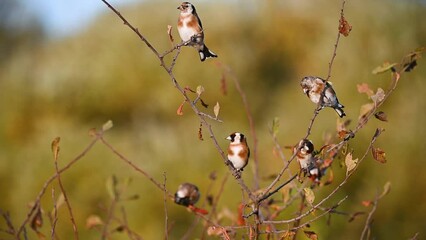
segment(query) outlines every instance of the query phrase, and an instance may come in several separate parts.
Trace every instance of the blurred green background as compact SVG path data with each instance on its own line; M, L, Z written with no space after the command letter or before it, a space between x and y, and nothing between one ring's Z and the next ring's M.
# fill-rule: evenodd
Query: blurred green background
M167 188L173 193L181 182L194 182L204 194L211 184L209 173L216 172L218 179L212 184L211 193L216 195L227 170L204 129L204 142L197 139L199 120L186 104L183 116L176 116L176 110L183 100L151 51L104 5L105 11L74 34L62 37L49 37L37 16L28 16L16 21L21 12L19 1L6 0L0 4L0 210L9 211L14 224L20 225L43 184L55 171L50 145L54 137L61 136L60 166L64 165L78 155L91 141L87 131L111 119L115 125L106 135L106 139L119 151L159 181L167 174ZM252 146L252 138L242 102L230 78L225 76L228 92L224 96L220 91L223 70L216 63L228 65L239 79L250 104L259 140L259 169L262 179L282 168L282 161L273 154L273 142L268 130L274 117L279 117L281 125L278 136L281 146L293 145L304 136L315 106L302 93L299 83L302 76L315 75L326 77L336 35L341 1L272 1L194 1L203 23L207 44L220 58L201 63L194 49L184 47L175 67L175 75L182 86L204 86L203 100L211 106L205 111L212 114L214 104L218 101L221 106L220 116L224 123L211 122L222 148L227 147L226 135L235 131L246 133ZM376 239L407 239L420 232L419 238L425 237L426 221L426 180L423 150L426 132L423 128L426 118L425 60L420 60L419 65L412 73L404 74L395 93L381 109L388 114L389 122L380 122L374 119L350 143L356 157L361 157L377 126L387 129L375 145L386 151L387 163L381 164L368 157L351 180L326 206L331 206L346 195L350 196L339 209L350 213L370 210L360 203L372 199L388 180L392 183L391 193L379 202L371 233ZM390 74L372 75L371 70L386 61L397 62L407 53L426 44L426 3L422 1L379 0L375 1L347 1L344 15L354 28L349 36L341 38L331 79L353 127L358 118L360 106L368 101L366 96L357 92L356 84L367 82L373 89L387 88L390 82ZM161 239L164 231L163 193L146 179L120 160L101 144L97 144L83 159L62 176L82 239L98 239L99 232L84 228L88 215L95 214L106 219L106 208L111 201L105 186L108 178L115 174L120 180L130 177L134 180L127 192L141 196L138 200L125 202L129 225L145 239ZM141 1L118 9L160 52L171 48L166 34L168 24L175 27L180 1ZM317 232L321 239L358 239L365 222L365 215L348 224L346 216L332 216L331 226L323 218L312 224L310 230ZM229 178L217 210L225 215L223 224L232 224L241 198L240 189L235 180ZM196 217L170 201L167 205L173 240L182 237ZM321 112L314 126L311 138L319 149L327 134L334 134L337 116L330 108ZM72 230L66 207L59 209L58 235L63 239L71 238ZM335 182L316 191L317 199L328 194L344 177L345 169L336 161L333 166ZM50 187L41 203L45 211L52 209ZM242 176L253 187L251 163ZM296 205L281 214L286 220L295 216ZM115 233L112 239L127 239L126 235ZM199 225L191 239L199 235L203 228ZM50 235L46 218L43 233ZM260 184L263 188L270 182L264 179ZM36 235L29 230L30 240ZM7 238L6 234L0 232L0 238ZM2 219L1 228L7 228ZM174 38L179 39L174 28ZM198 205L205 203L204 197Z

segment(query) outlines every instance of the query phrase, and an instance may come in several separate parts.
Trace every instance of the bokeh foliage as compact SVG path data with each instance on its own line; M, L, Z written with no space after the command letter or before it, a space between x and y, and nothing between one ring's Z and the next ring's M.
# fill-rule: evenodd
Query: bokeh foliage
M1 46L0 67L0 124L0 196L0 208L10 211L13 221L18 224L26 217L27 206L34 198L46 179L55 172L49 143L57 136L61 136L60 164L64 164L80 153L90 140L87 130L112 119L115 127L105 136L118 150L159 180L167 172L167 187L172 191L183 181L195 182L203 192L208 188L210 172L216 171L218 179L213 188L213 193L218 191L220 181L227 171L207 135L199 142L197 135L199 123L187 105L182 116L176 116L176 109L183 100L148 49L111 12L107 12L74 36L58 39L43 38L42 29L29 24L27 28L19 27L21 41L13 40L18 28L9 25L1 28ZM267 130L275 116L280 118L281 126L278 136L281 145L293 145L303 137L315 106L301 93L299 80L306 75L326 76L338 25L340 1L227 1L195 3L204 25L207 44L220 58L200 63L194 49L184 48L177 62L175 74L181 85L193 88L201 84L207 90L203 95L211 113L216 100L221 104L220 118L225 122L212 124L217 137L221 139L236 130L249 134L249 128L241 100L227 75L227 96L220 93L222 71L217 62L230 66L240 80L249 100L258 133L261 176L265 177L276 172L283 164L272 152L273 142ZM336 197L350 196L341 208L347 212L367 211L360 201L372 199L387 181L392 181L392 192L381 201L375 216L372 233L378 239L405 239L426 228L424 219L426 178L423 173L426 169L422 152L426 131L422 130L426 117L425 83L426 69L422 61L414 72L404 75L395 93L382 109L388 114L389 123L373 121L351 143L355 156L360 155L377 127L387 129L377 144L386 151L388 163L380 164L373 160L364 162L356 175ZM357 92L356 84L365 82L374 88L386 88L391 80L388 74L372 75L371 71L385 61L397 61L408 52L426 43L425 2L381 0L377 1L347 1L345 16L354 28L349 37L341 39L331 79L349 118L357 120L361 105L367 102L366 96ZM162 235L164 226L163 194L144 178L122 163L103 146L99 145L62 177L73 207L82 239L90 239L99 236L96 232L85 229L85 220L91 214L106 215L99 206L108 206L110 199L105 187L108 178L114 173L120 178L133 177L133 182L128 192L140 194L140 199L126 203L130 225L146 239L155 239ZM178 2L148 1L119 9L159 50L167 50L170 46L166 32L168 25L176 25ZM322 219L311 226L322 239L357 239L364 225L363 217L349 223L345 217L333 216L330 227ZM336 115L331 109L322 111L314 126L312 139L318 148L326 136L336 128ZM182 208L169 202L169 220L175 221L171 236L177 238L183 235L195 217ZM218 209L228 209L235 214L241 195L236 181L229 180ZM62 208L59 213L58 234L65 236L73 236L66 209ZM333 167L336 185L344 175L345 171L336 161ZM244 172L244 179L251 185L252 173L250 167ZM51 208L51 200L48 193L42 203ZM287 217L293 217L293 208L283 213ZM324 194L333 188L333 184L323 188ZM117 233L116 240L125 238ZM262 187L269 182L261 181Z

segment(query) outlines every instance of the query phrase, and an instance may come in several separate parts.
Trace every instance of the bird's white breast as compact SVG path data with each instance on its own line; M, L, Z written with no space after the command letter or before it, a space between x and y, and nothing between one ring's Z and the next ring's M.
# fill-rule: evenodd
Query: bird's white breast
M186 17L182 19L182 25L178 30L180 36L183 41L187 41L190 40L191 37L197 34L196 30L197 29L188 27L188 24L191 19L190 17Z
M243 150L242 146L236 145L231 147L233 152L233 155L228 155L228 160L232 162L233 166L237 169L240 169L244 167L245 165L245 159L242 159L239 155L239 153Z

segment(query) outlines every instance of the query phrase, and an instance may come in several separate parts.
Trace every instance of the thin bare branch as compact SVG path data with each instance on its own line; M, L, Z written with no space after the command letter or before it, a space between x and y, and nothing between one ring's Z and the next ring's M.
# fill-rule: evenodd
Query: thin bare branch
M57 180L64 198L68 211L70 215L70 219L72 224L74 236L74 239L78 240L79 239L77 226L73 214L71 205L64 187L62 182L60 170L58 166L58 160L59 146L57 146L57 150L53 150L56 151L57 151L54 155L54 162ZM57 144L59 144L59 138L54 139L58 141ZM52 230L52 237L54 232Z

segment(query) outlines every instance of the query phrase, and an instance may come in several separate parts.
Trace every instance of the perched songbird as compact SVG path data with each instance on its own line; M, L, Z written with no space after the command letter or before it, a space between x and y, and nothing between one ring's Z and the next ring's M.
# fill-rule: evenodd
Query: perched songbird
M302 171L306 174L314 165L314 147L313 142L307 139L302 139L299 143L297 147L294 148L294 151L298 153L296 153L296 158L299 164Z
M193 205L198 201L200 197L200 193L199 192L198 187L190 183L184 183L179 186L174 199L175 203L188 207L188 206Z
M198 208L194 206L197 201L198 201L200 197L200 193L197 186L194 185L190 183L182 183L178 188L177 192L175 193L174 200L175 203L186 207L190 210L201 214L208 214L208 211L203 209Z
M243 134L238 132L234 132L229 136L226 139L230 141L230 144L227 151L227 156L228 160L232 165L238 172L243 171L243 168L248 164L248 160L250 156L250 150L247 144L247 142L246 138Z
M321 109L325 107L330 107L334 109L341 118L346 115L343 109L345 107L339 103L338 99L335 92L332 87L331 83L322 79L318 77L312 76L308 76L303 78L301 82L301 86L305 94L309 97L311 101L317 104L320 103Z
M198 51L200 56L200 60L203 61L207 58L216 57L218 56L208 49L204 42L204 33L201 21L197 14L195 7L191 3L187 2L183 2L177 9L181 10L178 22L177 27L179 34L181 38L184 42L191 40L191 41L188 45L195 47Z

